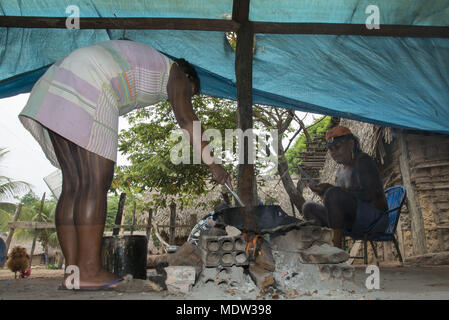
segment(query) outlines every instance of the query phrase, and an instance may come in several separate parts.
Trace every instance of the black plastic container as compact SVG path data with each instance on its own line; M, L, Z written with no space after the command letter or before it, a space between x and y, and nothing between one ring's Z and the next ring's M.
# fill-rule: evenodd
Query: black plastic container
M132 274L134 279L146 279L147 249L147 237L142 235L126 235L120 236L109 236L103 237L102 243L101 258L102 265L106 270L114 273L120 276L123 276L127 274Z

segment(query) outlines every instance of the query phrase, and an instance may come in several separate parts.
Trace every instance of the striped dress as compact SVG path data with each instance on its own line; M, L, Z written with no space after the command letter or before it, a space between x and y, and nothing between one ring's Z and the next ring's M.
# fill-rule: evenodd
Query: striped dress
M117 158L118 130L118 117L138 108L154 104L167 99L167 84L172 61L156 50L144 44L123 40L113 40L98 43L88 47L78 49L52 65L33 87L28 102L19 116L20 121L39 143L47 157L54 166L60 168L48 133L47 128L89 151L116 162Z

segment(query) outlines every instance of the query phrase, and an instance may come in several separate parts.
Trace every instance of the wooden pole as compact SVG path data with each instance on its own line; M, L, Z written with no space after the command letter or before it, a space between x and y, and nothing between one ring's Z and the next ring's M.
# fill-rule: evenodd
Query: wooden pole
M123 236L124 234L124 230L125 230L123 226L124 226L125 222L126 212L126 205L123 210L123 213L121 218L120 227L120 232L119 234Z
M125 204L126 197L126 193L121 193L119 201L117 213L115 221L115 225L121 225L122 223L122 217ZM114 228L113 231L113 235L115 236L119 234L119 228Z
M237 22L241 25L237 32L235 68L238 106L237 119L238 127L244 132L249 129L252 130L253 126L252 91L252 72L254 41L254 32L252 22L248 21L249 13L249 0L234 0L233 5L233 20ZM245 229L257 231L257 229L253 212L252 207L257 204L254 164L250 164L249 157L250 152L249 147L252 142L247 139L243 142L244 157L239 164L237 189L240 198L246 206L242 211Z
M130 234L133 235L134 228L135 224L135 220L136 208L136 202L135 200L133 204L132 219L132 226L130 230Z
M415 188L412 182L411 177L408 150L406 136L402 130L398 130L398 142L401 153L399 157L400 168L403 184L407 191L407 207L410 215L411 225L411 231L413 244L414 254L419 255L427 253L425 232L423 219Z
M176 203L172 202L170 205L170 226L169 243L170 245L174 245L175 243L175 238L176 220Z
M151 208L149 208L148 213L148 222L147 226L146 231L147 240L149 241L151 236L151 232L152 222L153 209Z
M14 227L10 227L9 233L7 238L6 241L6 255L8 255L10 244L12 240L15 229ZM17 207L15 213L13 217L13 222L16 222L18 219L22 209L23 204L22 206L21 202Z
M29 265L31 268L34 253L36 242L38 235L41 232L35 230L36 234L34 236L31 249L30 257L30 261ZM43 196L41 200L40 209L39 209L37 221L40 222L41 218L41 216L45 200L46 193L44 192Z

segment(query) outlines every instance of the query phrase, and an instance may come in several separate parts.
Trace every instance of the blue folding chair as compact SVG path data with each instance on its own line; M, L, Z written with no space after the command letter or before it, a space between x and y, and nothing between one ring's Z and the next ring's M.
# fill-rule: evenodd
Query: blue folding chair
M372 234L368 233L364 234L363 236L351 234L350 232L345 232L344 235L350 237L354 240L363 240L364 253L363 257L358 256L350 258L363 258L366 266L368 257L367 252L367 242L370 242L377 262L378 261L377 250L373 243L374 241L381 242L386 242L391 241L393 242L398 253L399 259L402 264L403 262L397 239L395 234L401 210L406 198L406 188L402 186L394 186L385 190L386 198L388 205L388 210L384 212L389 215L389 224L384 232Z

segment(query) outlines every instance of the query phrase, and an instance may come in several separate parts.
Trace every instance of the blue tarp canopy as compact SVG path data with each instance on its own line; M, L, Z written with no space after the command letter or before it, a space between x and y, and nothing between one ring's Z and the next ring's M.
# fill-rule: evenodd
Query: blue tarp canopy
M286 34L256 34L253 67L253 103L342 117L388 126L426 130L449 134L449 38L383 37L344 35ZM374 11L366 10L371 4L379 8L380 28L387 25L426 26L449 26L449 1L445 0L277 0L251 0L249 15L250 21L309 23L364 24ZM49 65L76 49L93 43L122 37L122 30L0 28L0 98L28 91ZM125 0L44 0L36 1L0 0L0 14L6 16L68 17L67 7L74 4L80 9L81 23L83 17L155 17L225 19L232 15L233 0L166 0L162 1L148 0L129 1ZM236 100L235 73L235 53L227 41L224 32L212 31L152 30L126 30L126 38L144 43L172 56L183 57L199 68L203 94Z

